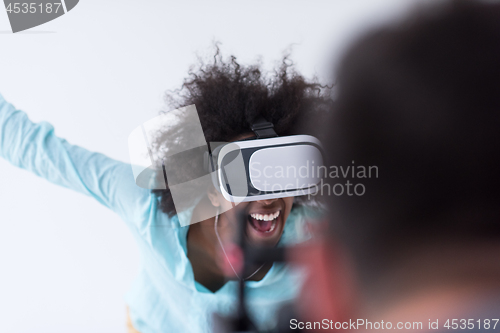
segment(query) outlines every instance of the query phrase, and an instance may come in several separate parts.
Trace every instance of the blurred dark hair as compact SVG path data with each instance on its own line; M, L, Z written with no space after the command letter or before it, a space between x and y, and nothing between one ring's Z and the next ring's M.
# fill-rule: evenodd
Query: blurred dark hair
M328 196L332 217L332 234L347 246L362 270L361 275L368 279L395 262L409 251L440 243L500 241L500 4L488 4L469 1L451 1L414 13L402 23L374 31L353 46L340 64L338 79L339 94L329 126L326 147L330 165L351 165L378 166L379 178L349 180L354 183L364 183L367 192L361 196ZM335 179L330 179L330 185L336 183Z
M321 85L314 80L310 81L306 79L296 71L288 55L284 56L280 66L272 72L264 73L259 64L245 66L237 62L236 57L232 55L227 61L222 57L218 45L215 45L216 51L212 62L206 63L202 59L196 67L191 68L180 89L168 92L166 98L169 107L173 109L194 104L197 110L206 141L211 142L228 142L246 133L252 133L250 126L259 115L274 124L275 131L279 136L298 134L313 134L317 127L316 119L324 119L324 113L331 108L331 102L329 88ZM156 151L161 151L163 147L176 145L182 142L182 131L172 129L158 133L153 146ZM168 185L166 190L153 190L160 197L161 210L171 216L176 212ZM184 165L188 174L201 174L204 172L193 170L203 168L203 159L197 162ZM179 132L172 136L174 130Z

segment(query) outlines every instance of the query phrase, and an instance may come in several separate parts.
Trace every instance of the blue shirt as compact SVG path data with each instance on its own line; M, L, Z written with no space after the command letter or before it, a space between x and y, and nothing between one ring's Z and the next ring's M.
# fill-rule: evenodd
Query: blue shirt
M225 315L233 313L236 307L237 281L230 281L214 293L195 281L191 264L187 257L187 234L189 227L180 227L178 215L170 218L159 209L159 198L151 192L136 185L130 165L110 158L102 154L88 151L56 136L53 128L48 122L32 123L24 112L17 110L0 95L0 155L14 165L32 172L54 183L90 196L120 215L131 231L138 245L141 259L140 272L126 298L133 324L142 333L177 332L211 332L213 311ZM300 287L301 274L282 264L275 264L261 281L250 281L246 283L249 314L260 330L272 328L276 323L277 311L282 305L295 297ZM303 231L303 214L295 208L288 217L280 244L297 242ZM191 214L193 210L180 213Z

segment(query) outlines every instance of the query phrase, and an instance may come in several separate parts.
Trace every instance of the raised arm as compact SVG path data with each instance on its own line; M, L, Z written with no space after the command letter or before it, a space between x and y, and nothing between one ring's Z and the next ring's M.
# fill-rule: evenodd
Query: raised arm
M16 166L29 171L53 183L93 197L102 204L128 219L136 219L149 207L151 192L136 186L130 165L110 158L102 154L93 152L71 144L55 135L53 126L46 122L32 123L24 112L17 110L0 95L0 156Z

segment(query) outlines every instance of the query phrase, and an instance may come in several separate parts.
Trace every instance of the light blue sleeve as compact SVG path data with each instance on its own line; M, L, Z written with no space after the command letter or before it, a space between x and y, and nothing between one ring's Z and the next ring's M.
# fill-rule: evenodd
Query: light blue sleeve
M29 171L53 183L90 196L117 213L129 222L140 223L141 216L148 208L152 196L151 191L138 187L135 183L130 165L110 158L102 154L93 152L71 144L55 135L53 126L46 122L32 123L24 112L17 110L0 95L0 156L16 166Z

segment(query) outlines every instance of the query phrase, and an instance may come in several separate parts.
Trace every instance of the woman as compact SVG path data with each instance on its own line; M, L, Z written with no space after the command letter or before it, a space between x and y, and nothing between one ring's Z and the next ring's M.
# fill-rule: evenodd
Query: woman
M283 265L265 265L257 268L247 276L238 276L238 271L229 260L231 252L224 249L222 244L229 238L224 230L234 224L234 210L227 210L228 203L218 191L210 191L196 201L193 208L180 212L176 211L170 190L147 190L136 186L130 165L70 144L54 135L53 127L47 123L33 124L23 112L16 110L0 96L0 155L15 165L30 171L54 183L91 196L120 215L130 228L138 244L142 259L140 273L127 297L130 320L130 330L145 333L170 331L179 332L211 332L211 314L215 312L227 315L234 311L238 277L247 280L249 314L260 330L275 326L277 308L294 298L299 287L294 275ZM242 140L253 136L250 126L259 115L274 124L275 131L280 136L298 133L298 124L305 119L316 119L328 103L328 99L321 96L319 84L308 82L288 65L285 58L281 67L267 77L262 74L258 66L240 66L233 57L226 63L217 51L213 64L202 64L195 70L191 70L181 89L169 95L170 106L175 108L192 104L196 106L206 142ZM257 245L273 245L299 241L296 231L304 216L294 204L294 197L245 202L239 205L248 211L246 230L249 241ZM182 228L178 218L194 220L204 206L219 207L221 214ZM163 145L168 144L166 133L159 132L156 141L157 153L161 155Z

